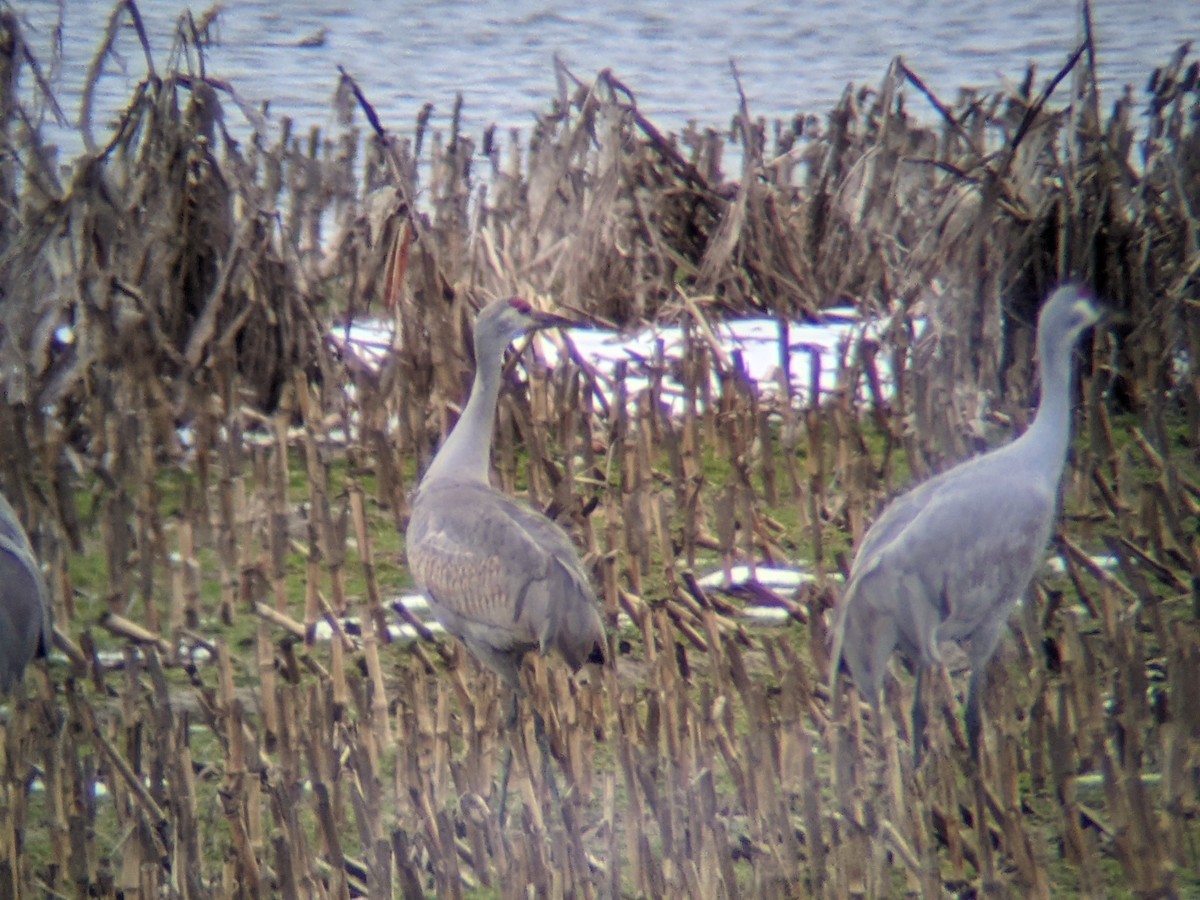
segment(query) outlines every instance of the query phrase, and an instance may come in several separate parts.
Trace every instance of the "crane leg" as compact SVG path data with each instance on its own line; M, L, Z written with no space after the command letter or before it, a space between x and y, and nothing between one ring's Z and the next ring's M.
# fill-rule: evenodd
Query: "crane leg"
M549 742L546 732L544 720L539 711L533 709L535 735L542 758L543 776L552 798L557 806L560 800L560 796L553 770L553 759Z
M512 706L506 728L509 738L506 743L502 764L500 794L498 809L498 815L500 826L504 825L506 814L508 787L514 753L512 742L518 733L519 694L514 692ZM543 718L539 711L532 709L535 737L542 760L543 777L552 798L556 804L560 801L560 794L553 771L553 758Z
M505 823L508 785L513 759L513 741L517 732L517 725L519 710L519 694L515 689L512 693L512 701L511 708L506 725L507 738L504 751L502 764L500 794L498 813L499 823L502 829Z
M986 684L986 660L982 663L973 665L968 683L968 688L965 713L966 734L970 756L973 762L977 765L981 762L981 694Z
M914 762L914 770L920 767L924 754L926 739L927 715L923 692L925 665L919 662L916 667L916 672L913 701L911 713Z

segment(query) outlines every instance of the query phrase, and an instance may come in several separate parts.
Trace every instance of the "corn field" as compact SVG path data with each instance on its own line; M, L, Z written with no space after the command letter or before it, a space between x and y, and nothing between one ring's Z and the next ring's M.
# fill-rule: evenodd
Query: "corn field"
M200 67L208 18L185 20L172 60L139 85L110 134L86 133L80 157L62 166L42 139L28 95L53 98L11 10L0 10L0 315L0 483L28 529L53 591L57 648L0 707L0 896L288 897L935 897L1186 896L1200 894L1200 66L1186 47L1153 74L1144 101L1131 92L1101 110L1089 40L1045 83L942 101L898 58L876 88L848 93L823 121L763 122L742 101L733 132L660 133L615 74L551 73L560 87L531 133L469 135L383 121L348 71L337 82L337 132L259 131L235 87ZM1037 399L1032 336L1039 302L1063 280L1086 282L1116 315L1084 343L1073 442L1051 562L1019 610L989 672L982 771L969 778L958 667L937 678L927 760L914 772L907 728L913 678L895 659L881 723L856 701L830 720L828 618L858 540L888 500L917 480L1019 433ZM505 727L510 694L459 648L395 600L411 588L401 543L411 490L460 411L473 375L470 322L484 302L513 293L617 331L674 323L685 335L680 355L632 356L606 374L561 335L553 367L535 343L506 369L493 450L494 481L571 531L603 603L611 663L574 676L554 657L529 662L517 730ZM795 390L792 373L822 365L788 330L836 303L891 322L882 336L844 349L832 394ZM750 314L779 322L779 376L764 383L713 339L714 322ZM797 591L701 586L700 574L734 566L800 565L813 574ZM338 335L365 318L389 336L372 363ZM515 756L506 821L497 816L500 764L509 747ZM101 35L100 56L138 8L120 3ZM551 760L534 739L532 709L546 717ZM764 603L784 612L771 627L746 614Z

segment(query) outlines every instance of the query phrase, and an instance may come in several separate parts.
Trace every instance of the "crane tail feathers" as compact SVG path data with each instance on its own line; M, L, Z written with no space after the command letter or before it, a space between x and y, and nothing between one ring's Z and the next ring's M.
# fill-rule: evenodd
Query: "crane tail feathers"
M828 689L831 700L831 716L835 719L840 715L840 696L838 690L838 678L841 666L845 636L846 614L848 603L852 597L851 586L848 586L839 604L835 607L828 677Z

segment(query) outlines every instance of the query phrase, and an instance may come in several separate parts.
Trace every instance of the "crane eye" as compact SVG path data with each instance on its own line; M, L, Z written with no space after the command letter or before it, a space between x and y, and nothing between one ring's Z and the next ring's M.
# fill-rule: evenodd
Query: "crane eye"
M520 297L513 297L508 302L509 306L524 315L530 315L532 310L529 303Z

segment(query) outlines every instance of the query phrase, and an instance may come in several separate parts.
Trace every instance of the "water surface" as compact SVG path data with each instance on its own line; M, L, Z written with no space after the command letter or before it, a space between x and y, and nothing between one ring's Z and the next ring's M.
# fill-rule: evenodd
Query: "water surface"
M706 126L726 127L738 101L729 61L735 61L753 113L771 118L829 111L849 83L878 85L893 57L900 54L944 99L953 100L961 86L992 88L1021 79L1029 62L1037 65L1041 82L1061 66L1082 37L1078 5L1044 0L927 2L916 0L814 0L805 3L599 0L569 4L516 0L501 3L452 0L418 3L227 0L208 58L209 73L231 81L242 95L306 126L332 126L330 104L340 64L355 76L389 128L408 133L423 103L435 104L435 124L445 124L457 93L463 93L465 126L474 134L491 122L502 127L527 127L555 92L553 60L556 53L583 80L608 67L635 92L642 110L664 131L680 130L690 119ZM1132 3L1122 0L1094 0L1093 7L1101 78L1108 102L1128 83L1141 91L1153 67L1163 64L1182 41L1200 36L1196 0ZM112 2L64 0L62 97L68 116L78 116L78 94ZM109 116L129 98L130 86L146 72L133 32L126 28L119 41L125 71L112 64L101 91L100 114ZM161 66L166 64L174 26L184 6L168 0L139 0ZM48 59L57 2L17 3L28 24L30 45ZM323 33L321 45L298 50L296 43ZM913 98L913 109L927 109L923 100Z

